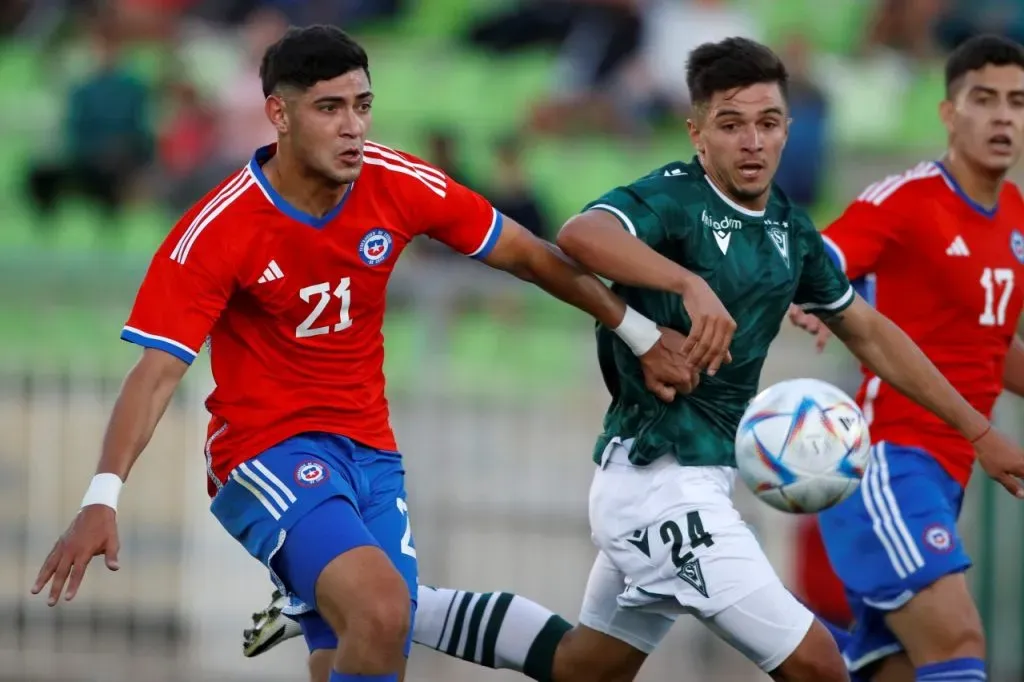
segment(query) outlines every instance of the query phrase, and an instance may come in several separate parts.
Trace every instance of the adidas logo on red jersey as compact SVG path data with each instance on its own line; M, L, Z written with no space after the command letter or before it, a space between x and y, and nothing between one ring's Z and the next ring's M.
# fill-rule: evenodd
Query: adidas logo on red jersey
M265 269L262 275L258 280L258 283L265 283L277 280L283 278L284 274L278 265L275 260L271 260L267 267Z
M970 256L970 252L962 237L958 235L946 250L945 253L949 256Z

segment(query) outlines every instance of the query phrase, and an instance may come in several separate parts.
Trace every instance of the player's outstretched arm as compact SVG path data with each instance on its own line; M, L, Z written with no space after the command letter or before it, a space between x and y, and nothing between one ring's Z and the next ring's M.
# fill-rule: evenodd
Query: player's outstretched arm
M692 324L685 350L695 365L713 375L723 362L731 361L728 350L737 324L706 282L697 275L662 255L624 229L618 218L605 210L593 209L569 219L556 238L560 249L588 270L622 285L666 291L680 295Z
M677 392L687 393L695 387L698 377L695 366L688 361L684 349L686 338L677 332L662 328L630 308L591 273L581 269L555 246L536 237L516 222L506 218L498 242L483 261L490 266L507 272L525 281L535 284L554 296L587 313L620 336L641 360L648 388L664 401L673 401Z
M1014 335L1005 361L1003 381L1005 389L1016 395L1024 397L1024 340L1018 335Z
M973 408L953 387L911 339L897 326L857 295L854 302L842 312L824 319L829 327L860 361L884 381L941 418L974 444L980 462L986 473L1018 497L1024 498L1024 488L1018 478L1024 477L1024 452L991 426L986 417Z
M52 580L47 603L52 607L57 603L66 583L65 601L73 599L82 581L88 564L94 556L105 555L106 565L111 570L119 569L117 556L119 545L116 521L116 507L121 486L141 452L147 445L174 392L188 367L186 362L162 350L145 349L141 358L126 377L108 423L97 472L82 501L81 509L66 532L57 542L45 561L31 590L36 595Z

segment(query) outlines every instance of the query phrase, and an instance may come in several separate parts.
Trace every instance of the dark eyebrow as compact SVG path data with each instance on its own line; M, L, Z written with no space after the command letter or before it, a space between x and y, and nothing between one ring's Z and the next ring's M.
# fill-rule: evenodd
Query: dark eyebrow
M977 94L998 95L998 91L991 87L980 85L976 85L971 87L970 92L972 94Z
M715 118L719 118L729 116L743 116L742 112L734 109L721 109L716 113ZM762 115L773 114L782 116L785 112L781 108L774 106L763 109L757 115Z
M336 104L345 102L346 98L339 96L323 96L314 101L314 104ZM373 95L372 91L365 91L355 96L354 101L363 101L367 99L372 99Z

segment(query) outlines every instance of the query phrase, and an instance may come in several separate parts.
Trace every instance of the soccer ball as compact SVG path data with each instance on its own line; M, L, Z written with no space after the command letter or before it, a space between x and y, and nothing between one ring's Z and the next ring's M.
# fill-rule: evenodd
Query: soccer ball
M839 503L855 491L867 466L870 448L870 438L866 420L856 403L842 391L826 382L806 378L780 382L761 392L748 406L739 424L735 443L737 464L740 476L757 497L776 509L794 513L815 513Z

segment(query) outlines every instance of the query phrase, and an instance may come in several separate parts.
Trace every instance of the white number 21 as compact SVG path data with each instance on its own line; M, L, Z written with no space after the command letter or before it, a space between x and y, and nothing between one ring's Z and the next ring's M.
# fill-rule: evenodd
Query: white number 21
M408 507L406 501L401 498L396 498L396 502L398 509L405 519L405 530L401 542L401 552L414 558L417 557L416 551L412 544L412 534Z
M1006 310L1012 293L1014 282L1014 270L1006 268L985 268L981 277L980 282L985 294L985 308L979 319L979 324L983 326L1002 326L1006 319ZM997 294L998 302L994 310Z
M325 310L332 298L340 299L340 312L339 321L332 326L334 332L342 331L352 326L352 320L350 314L351 299L350 278L345 276L332 291L330 282L324 282L299 289L299 297L308 304L315 295L320 297L315 299L313 311L296 327L296 337L302 338L326 334L332 331L331 326L327 325L314 327Z

